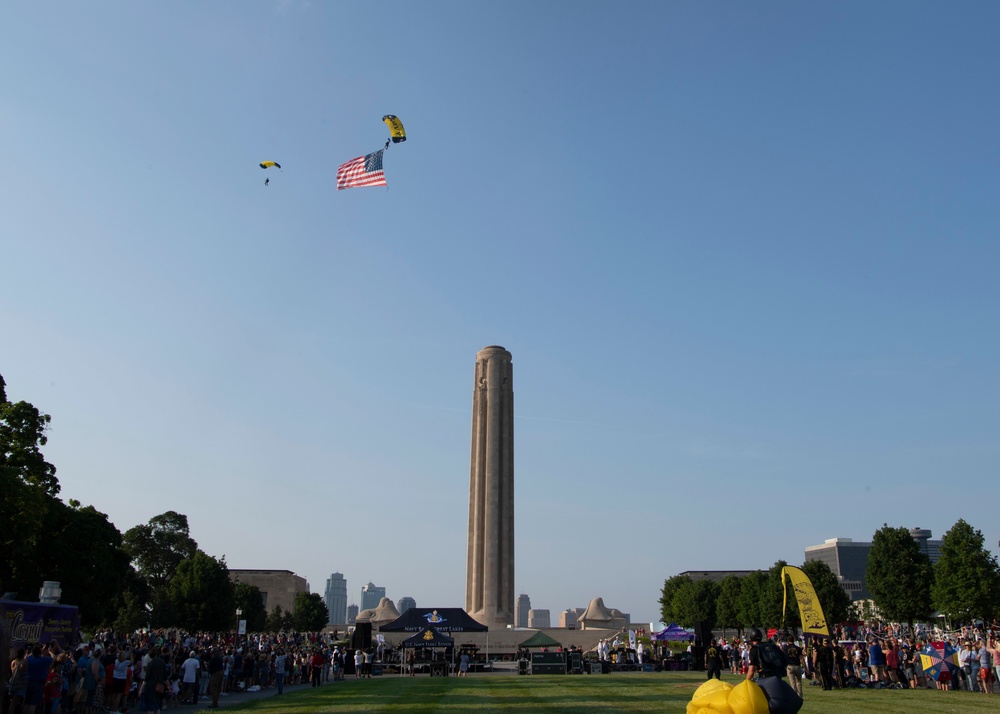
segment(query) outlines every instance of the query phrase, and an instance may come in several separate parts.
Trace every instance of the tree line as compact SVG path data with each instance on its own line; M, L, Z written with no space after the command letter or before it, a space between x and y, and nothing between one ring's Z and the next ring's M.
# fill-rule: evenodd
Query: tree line
M905 527L884 526L874 534L866 568L866 583L872 597L873 609L852 601L831 569L822 561L808 560L800 567L811 580L829 624L872 619L910 624L929 621L936 612L955 625L980 620L988 624L1000 614L1000 570L995 557L985 548L983 534L961 519L943 536L939 561L934 565ZM744 576L731 575L718 583L707 580L694 580L686 575L676 575L665 580L659 601L662 622L674 622L689 627L698 621L705 621L713 628L741 630L749 626L800 628L799 613L792 594L783 617L784 589L780 570L788 563L779 560L767 571L757 571Z
M256 586L232 581L224 557L217 558L202 551L190 534L187 516L170 510L121 533L105 514L76 500L62 501L55 466L47 462L42 452L51 418L26 401L9 402L5 382L0 374L0 552L0 592L17 592L19 599L32 601L44 581L60 581L62 602L78 606L82 623L86 628L109 627L128 632L143 627L177 627L190 631L227 631L236 628L236 609L241 610L249 632L284 629L315 631L327 626L327 607L318 593L298 593L291 612L283 612L279 605L266 613L261 592Z

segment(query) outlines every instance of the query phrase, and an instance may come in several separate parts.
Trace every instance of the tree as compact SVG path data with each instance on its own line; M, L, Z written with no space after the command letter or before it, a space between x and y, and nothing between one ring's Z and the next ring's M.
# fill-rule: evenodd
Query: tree
M659 601L661 608L661 620L666 623L677 622L679 618L673 608L673 598L678 589L684 585L692 582L690 577L685 575L675 575L666 580L662 589Z
M921 552L918 544L905 527L894 528L886 524L874 534L867 561L866 580L867 586L878 609L887 620L909 624L912 633L915 621L929 619L933 610L931 595L933 569L928 555Z
M996 560L984 547L983 534L961 519L942 537L941 554L935 568L935 576L931 591L932 599L935 607L955 622L968 622L977 618L988 621L994 617L1000 609L1000 573Z
M140 577L145 581L150 602L153 612L152 625L157 626L167 626L175 624L172 620L176 613L172 611L170 602L166 595L166 587L182 562L194 556L197 550L197 544L189 533L187 517L174 511L168 511L152 518L147 524L133 527L124 534L123 545Z
M315 593L299 592L295 597L293 606L292 621L294 629L299 631L310 632L322 630L327 624L329 620L329 611L321 596Z
M81 621L93 625L112 623L121 604L125 585L132 570L128 556L122 548L122 534L106 515L89 506L84 507L73 499L68 505L53 497L45 521L46 534L36 547L36 561L43 580L60 581L63 601L79 606Z
M764 616L761 606L764 597L768 576L766 572L756 571L742 577L741 590L738 601L739 607L739 618L745 627L764 625Z
M742 630L745 623L739 618L739 601L742 584L742 578L732 575L727 577L721 582L718 597L716 601L716 626L723 628Z
M250 584L236 582L234 590L235 607L242 612L241 618L247 620L247 632L261 632L266 629L267 619L267 613L263 601L263 595L259 588Z
M286 613L280 605L276 605L267 616L266 625L267 632L278 632L284 630L292 630L292 617L291 613Z
M176 614L175 624L190 631L219 631L230 630L235 620L235 609L234 588L224 559L217 559L197 549L194 555L179 564L173 577L167 586L167 593L173 610Z
M55 474L57 469L45 460L40 448L47 443L46 431L52 418L24 400L12 404L7 399L4 379L0 374L0 495L0 552L4 553L0 561L0 580L6 589L24 592L37 591L41 584L41 574L37 567L36 548L44 533L48 509L59 493L59 484Z
M686 627L693 626L698 621L704 621L708 623L710 628L714 628L716 620L716 603L718 596L719 585L709 580L689 580L681 585L674 594L672 601L672 610L676 617L674 621Z

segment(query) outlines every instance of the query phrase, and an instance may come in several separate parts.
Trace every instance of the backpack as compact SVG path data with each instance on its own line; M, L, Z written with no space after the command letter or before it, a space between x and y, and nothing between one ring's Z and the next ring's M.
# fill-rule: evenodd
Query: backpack
M788 660L786 654L774 643L770 641L766 641L758 644L758 657L762 674L766 676L777 676L782 677L787 675Z

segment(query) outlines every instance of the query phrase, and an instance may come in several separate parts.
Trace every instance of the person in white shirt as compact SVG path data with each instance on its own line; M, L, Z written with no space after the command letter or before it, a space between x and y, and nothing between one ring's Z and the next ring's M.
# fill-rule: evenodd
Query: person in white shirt
M181 664L183 691L183 699L188 700L192 704L197 704L198 690L198 674L201 667L201 663L197 656L196 652L192 650L188 658Z

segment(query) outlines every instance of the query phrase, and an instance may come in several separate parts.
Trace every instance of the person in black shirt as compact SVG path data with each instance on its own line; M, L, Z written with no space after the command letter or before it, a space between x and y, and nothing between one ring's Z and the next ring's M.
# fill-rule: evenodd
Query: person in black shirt
M802 695L802 650L795 644L794 637L790 635L787 638L787 643L784 649L785 654L788 660L787 671L787 675L792 689L798 694L801 699Z
M721 652L717 645L717 641L713 638L705 652L705 665L708 679L714 678L721 679Z

